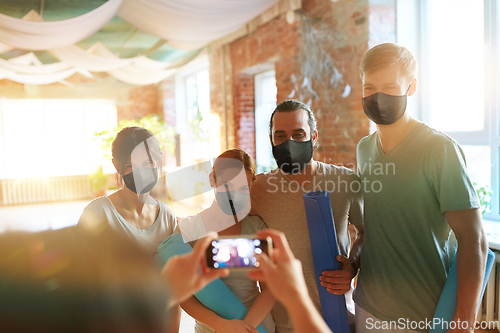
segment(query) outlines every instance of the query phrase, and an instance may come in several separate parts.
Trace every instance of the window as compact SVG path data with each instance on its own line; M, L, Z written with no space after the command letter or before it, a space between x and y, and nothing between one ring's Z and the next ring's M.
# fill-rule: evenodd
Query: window
M212 152L211 137L211 128L218 130L219 127L211 126L209 81L208 62L203 61L192 66L188 66L183 70L176 74L175 82L176 123L177 131L180 135L181 165L186 166L214 157L210 154L217 154L219 150Z
M272 148L269 139L269 121L272 113L276 107L277 99L277 88L276 84L275 71L271 70L266 72L255 75L254 81L255 101L255 125L256 155L257 173L265 172L275 169L277 166L272 153Z
M490 203L483 217L500 220L498 179L500 168L499 158L500 146L498 107L496 99L499 75L496 65L499 49L499 11L498 0L398 0L398 42L407 46L415 52L419 66L417 96L409 99L409 107L414 115L431 126L446 133L459 142L466 157L469 175L476 187L492 194L483 198Z
M167 179L169 188L176 188L169 193L173 201L180 203L184 206L191 207L196 211L207 208L214 200L209 181L209 174L211 170L210 159L220 155L221 145L220 120L218 116L210 113L210 95L209 66L208 57L201 56L178 70L175 76L175 99L176 129L180 139L180 166L168 168L169 175Z
M96 131L110 130L116 127L116 108L110 101L96 100L30 99L20 100L8 99L0 99L0 160L0 178L20 178L77 175L90 174L99 166L104 164L106 173L114 170L110 162L106 164L101 151L100 143L92 140L92 136Z

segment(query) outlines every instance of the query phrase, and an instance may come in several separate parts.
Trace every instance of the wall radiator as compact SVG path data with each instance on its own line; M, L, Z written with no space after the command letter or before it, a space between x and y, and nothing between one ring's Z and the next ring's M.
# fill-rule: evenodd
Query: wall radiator
M90 180L88 175L70 176L56 177L38 178L16 179L6 179L0 180L0 205L8 205L27 204L47 202L86 199L93 197Z
M495 263L492 269L481 304L478 312L477 321L483 322L487 322L489 325L488 329L495 329L500 331L499 321L500 299L500 252L495 252Z

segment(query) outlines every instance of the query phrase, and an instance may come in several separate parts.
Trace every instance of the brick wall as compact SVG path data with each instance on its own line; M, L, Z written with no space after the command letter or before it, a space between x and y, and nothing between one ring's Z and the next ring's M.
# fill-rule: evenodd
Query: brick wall
M233 101L234 132L228 134L234 137L234 146L246 151L255 159L255 112L254 75L270 69L275 69L278 89L277 99L284 100L293 88L291 77L296 72L298 65L296 57L299 47L297 41L300 37L299 23L288 24L283 14L263 26L258 28L255 32L228 45L228 55L225 60L230 62L232 71Z
M260 26L249 34L223 46L209 47L212 112L218 113L224 120L224 98L226 105L228 126L227 127L228 146L223 148L240 147L255 156L255 140L251 91L253 84L249 84L255 74L270 69L275 69L276 74L278 103L290 97L309 103L318 120L319 147L315 152L315 158L322 161L355 167L357 141L369 134L369 119L364 115L361 102L362 92L358 66L365 51L370 47L381 42L394 41L396 24L396 0L302 0L302 9L293 13L282 13L272 20ZM226 86L226 94L222 96L224 82ZM222 66L225 72L224 81L222 75Z
M104 76L97 73L97 80L90 79L76 74L67 79L68 84L57 83L46 85L37 86L20 84L9 80L0 80L0 97L16 99L37 98L51 98L58 99L62 98L87 99L105 99L112 100L116 103L118 121L125 119L137 119L152 113L162 114L160 94L158 87L154 85L139 87L120 82L110 77Z
M254 75L240 74L233 80L234 97L234 110L236 111L234 116L236 135L236 141L239 148L246 151L251 156L255 159L255 107L254 84Z
M156 85L148 85L144 86L131 88L128 93L127 100L124 102L117 104L117 111L118 121L123 120L139 119L149 114L158 114L163 115L163 110L161 106L162 95Z
M161 82L159 89L162 95L162 99L161 99L159 107L163 109L163 114L165 122L175 127L176 123L175 100L175 82L174 78L170 78Z
M210 84L210 98L211 114L219 118L220 122L220 127L219 131L221 140L221 150L223 150L237 146L235 142L235 128L233 108L232 81L232 75L231 62L228 56L227 45L215 47L211 45L208 53L210 66L209 70Z

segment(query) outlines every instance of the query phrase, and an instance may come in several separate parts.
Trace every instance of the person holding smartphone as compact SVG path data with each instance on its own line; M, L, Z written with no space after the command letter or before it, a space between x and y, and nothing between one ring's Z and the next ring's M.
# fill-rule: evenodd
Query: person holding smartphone
M1 333L34 332L103 332L126 333L135 332L164 333L171 328L171 318L165 315L164 308L173 308L212 281L229 273L227 269L209 269L202 262L209 243L217 237L213 233L196 244L192 252L170 259L161 270L149 252L135 242L131 242L126 236L113 230L109 224L101 224L91 228L78 225L60 229L36 232L10 231L0 233L0 320Z
M196 240L204 237L210 232L218 232L219 236L233 236L250 235L267 228L264 223L258 216L249 216L250 206L250 187L255 178L255 164L252 158L244 151L237 149L232 149L224 152L215 160L210 177L210 184L214 188L215 200L209 208L193 216L189 216L180 220L176 231L180 232L184 240L193 244ZM219 333L236 333L257 332L256 327L261 324L269 333L276 331L270 311L275 303L275 299L264 283L259 283L261 292L256 281L249 278L247 271L232 271L230 275L221 279L249 310L244 320L225 320L199 302L194 296L181 303L181 307L196 320L195 333L210 333L215 331Z

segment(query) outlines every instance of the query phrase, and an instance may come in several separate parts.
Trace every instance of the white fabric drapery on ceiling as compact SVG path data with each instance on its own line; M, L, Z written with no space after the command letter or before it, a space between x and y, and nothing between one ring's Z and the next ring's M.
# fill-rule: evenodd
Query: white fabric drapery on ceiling
M16 48L31 50L47 50L61 62L42 65L33 53L7 60L0 58L0 78L7 78L17 82L35 84L46 84L62 80L77 72L90 76L90 72L105 72L124 82L141 85L159 82L173 73L171 69L186 63L194 58L197 54L172 62L160 62L141 56L133 58L119 58L98 42L86 51L74 44L89 36L98 30L116 14L139 29L167 40L170 46L183 49L197 49L240 28L250 20L276 3L279 0L109 0L101 6L83 15L66 20L46 22L36 11L32 10L21 19L15 18L0 14L0 54Z
M278 0L185 0L124 0L118 11L118 16L141 30L166 39L171 46L184 49L193 49L198 48L237 30L250 20L275 4Z
M49 74L63 71L74 67L69 64L62 62L55 63L51 64L42 64L38 58L31 52L24 55L14 58L7 60L0 58L0 69L10 70L22 74Z
M110 57L94 54L95 49L97 44L94 45L86 51L76 45L72 45L57 49L48 50L48 52L58 59L77 67L82 67L94 72L104 72L126 66L130 64L134 61L134 58L128 58L124 59L117 57ZM103 47L103 45L99 43Z
M279 0L139 0L109 0L101 6L80 16L64 20L46 22L33 10L21 19L15 18L0 14L0 52L11 47L29 50L43 50L54 49L74 44L89 36L101 28L116 14L139 29L165 39L174 47L184 46L189 49L198 48L237 30L253 18L275 4Z
M123 0L109 0L99 7L85 14L69 19L58 21L43 22L24 19L19 19L0 14L0 43L22 49L37 50L44 50L61 47L73 44L82 40L96 32L110 20L114 16L121 4Z
M19 83L38 84L48 84L57 82L70 76L77 72L91 78L94 76L87 70L98 72L105 72L121 81L137 85L143 85L156 83L168 77L174 72L172 68L175 68L192 60L199 53L194 53L187 58L168 62L155 61L144 56L126 59L121 59L110 51L101 43L99 41L86 51L76 46L66 47L69 50L65 57L71 61L67 62L62 58L60 62L49 64L42 64L38 58L31 52L21 56L7 60L0 58L0 79L6 78ZM75 51L77 55L78 61L74 61L72 57L71 51ZM58 53L53 53L56 57Z
M83 75L88 77L92 77L92 74L85 70L84 69L72 68L58 72L53 73L41 74L28 74L18 73L0 68L0 79L8 79L12 81L21 83L25 84L40 85L49 84L59 82L69 77L78 72Z

